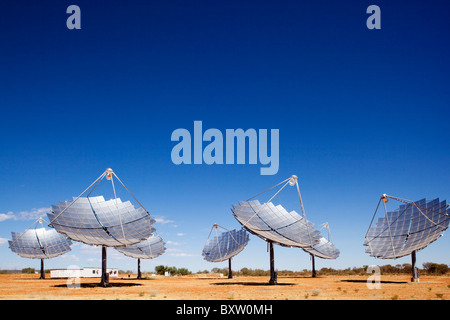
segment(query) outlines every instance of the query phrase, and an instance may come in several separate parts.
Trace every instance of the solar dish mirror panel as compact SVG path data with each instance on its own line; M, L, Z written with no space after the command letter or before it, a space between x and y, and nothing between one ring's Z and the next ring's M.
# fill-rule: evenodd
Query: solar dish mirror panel
M303 248L303 250L317 257L324 259L335 259L339 257L340 251L336 248L334 244L325 238L323 236L319 241L319 243L315 245L311 248Z
M328 233L328 238L325 238L323 235L320 239L319 243L315 244L312 248L303 248L304 251L309 253L314 256L317 257L324 259L337 259L339 256L340 252L331 241L331 235L329 225L328 223L324 223L322 228L321 229L321 230L325 228L327 229Z
M119 246L134 244L142 241L148 238L155 230L152 226L155 222L145 210L141 208L135 208L129 201L123 202L118 198L105 201L102 195L97 197L75 198L72 202L60 201L58 205L52 205L52 213L47 214L53 227L59 232L67 235L70 239L92 245Z
M366 252L372 256L377 258L388 259L394 259L408 255L417 250L423 249L433 242L437 240L448 227L450 219L450 211L445 200L440 202L438 198L427 202L425 198L418 201L410 201L388 196L387 197L404 203L400 204L398 208L388 211L386 205L386 201L384 201L385 212L383 217L379 217L375 224L370 226L367 232L363 245L367 246ZM373 216L377 215L377 210Z
M64 236L53 229L36 228L34 229L29 229L22 233L12 232L12 240L9 241L10 249L22 257L26 258L41 259L50 259L71 251L71 241Z
M208 239L203 249L202 254L205 260L212 262L219 262L227 260L233 257L242 251L245 247L249 241L249 235L245 230L241 229L242 230L230 230L216 235L212 238Z
M237 205L232 205L232 212L234 216L243 226L248 231L258 236L264 240L273 242L284 246L293 247L313 247L320 239L320 232L313 228L313 224L303 217L294 211L288 212L285 208L280 205L275 206L271 202L262 204L256 199L251 201L241 202Z
M140 259L152 259L157 257L163 254L166 250L165 244L162 238L158 235L153 235L139 243L122 247L115 247L116 250L122 253L127 256Z

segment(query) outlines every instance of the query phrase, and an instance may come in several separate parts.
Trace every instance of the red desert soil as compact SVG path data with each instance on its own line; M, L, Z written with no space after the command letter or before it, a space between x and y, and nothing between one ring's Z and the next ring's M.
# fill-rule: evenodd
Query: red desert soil
M317 278L303 277L278 277L278 285L268 286L268 277L242 277L238 276L230 279L216 275L196 275L180 277L165 277L161 276L149 277L144 280L137 280L134 275L110 279L111 287L106 288L98 287L99 279L81 279L78 288L68 288L66 279L52 279L48 276L43 280L38 279L39 275L19 274L0 275L0 299L30 300L37 299L53 299L66 300L83 299L98 300L103 299L138 300L142 299L161 300L297 300L407 300L435 300L450 299L450 276L422 276L419 283L411 283L408 275L391 275L381 276L381 289L369 289L367 285L368 276L321 276Z

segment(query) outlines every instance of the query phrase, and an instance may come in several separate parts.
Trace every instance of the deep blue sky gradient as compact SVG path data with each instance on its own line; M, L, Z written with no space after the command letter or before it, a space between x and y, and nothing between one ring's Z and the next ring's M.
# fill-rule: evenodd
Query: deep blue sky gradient
M319 260L316 265L342 268L372 264L392 264L409 262L409 258L382 261L373 259L364 253L362 242L380 195L384 193L415 200L425 197L446 199L450 193L448 165L449 161L450 69L450 5L445 1L197 1L77 1L7 1L0 2L0 107L2 111L0 121L0 213L31 211L77 195L108 167L112 167L152 215L173 221L156 226L171 250L146 266L166 264L197 270L223 266L205 262L200 254L213 222L228 228L240 228L230 211L231 205L254 195L293 174L298 176L308 219L318 225L326 221L330 223L333 240L342 253L336 261ZM203 128L232 129L280 129L280 169L276 176L260 176L260 165L174 165L171 161L171 133L179 127L193 131L194 120L203 120ZM252 235L248 248L235 258L235 267L269 268L264 241ZM276 248L276 268L299 270L310 267L309 257L298 249ZM449 263L447 235L418 254L418 263L430 261ZM49 268L75 264L98 264L99 254L90 254L78 244L72 252L74 260L57 258L48 262ZM39 262L20 258L3 243L0 247L0 268L25 267ZM10 232L26 230L33 220L11 219L0 222L0 238L10 238ZM373 3L381 7L382 30L368 30L366 8ZM66 8L73 3L81 7L81 30L68 30ZM300 211L294 189L289 189L284 205L289 209ZM125 269L135 269L135 261L116 257L109 265Z

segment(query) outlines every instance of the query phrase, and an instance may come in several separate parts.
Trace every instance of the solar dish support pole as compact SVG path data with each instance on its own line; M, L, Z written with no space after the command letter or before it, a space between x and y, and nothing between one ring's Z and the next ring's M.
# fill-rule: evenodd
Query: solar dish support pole
M41 259L41 263L40 278L38 279L45 279L45 275L44 264L44 259L41 258L40 261Z
M418 282L419 280L419 276L417 271L416 262L416 252L415 250L411 252L412 269L412 275L411 282Z
M298 181L295 175L295 180L294 178L295 183L298 193L300 203L302 211L302 215L306 220L306 216L302 200L299 186ZM307 229L310 242L312 245L312 240L309 225L308 227L308 223L305 223L305 225Z
M315 256L313 254L309 254L311 255L312 265L312 277L315 278L317 277L317 274L315 268Z
M277 284L277 277L274 266L274 256L273 243L272 241L268 241L270 254L270 276L269 285L273 285Z
M107 247L103 245L102 248L102 267L101 280L100 285L104 287L106 287L110 286L109 281L109 275L107 272Z
M142 279L141 269L140 268L140 258L138 258L137 261L137 268L138 272L137 275L137 279Z
M228 259L229 265L228 279L232 279L233 275L232 274L231 262L231 258Z

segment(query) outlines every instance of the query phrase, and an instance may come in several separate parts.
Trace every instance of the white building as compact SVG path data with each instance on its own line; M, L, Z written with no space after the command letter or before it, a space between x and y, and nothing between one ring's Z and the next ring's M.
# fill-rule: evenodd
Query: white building
M83 278L101 278L101 268L86 267L78 269L77 268L69 269L50 269L50 277L53 278L78 278L76 277ZM114 268L106 268L110 278L118 278L118 269Z

